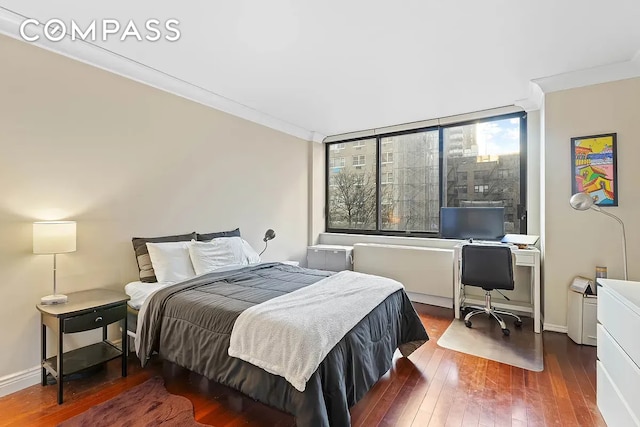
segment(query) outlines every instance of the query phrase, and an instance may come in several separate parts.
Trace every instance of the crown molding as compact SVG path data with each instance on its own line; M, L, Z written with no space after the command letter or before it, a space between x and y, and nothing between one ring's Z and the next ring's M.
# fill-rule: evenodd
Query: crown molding
M539 110L542 106L545 94L565 90L598 84L633 78L640 77L640 50L630 60L579 70L534 79L529 82L529 93L527 98L516 100L514 104L522 108L526 111L532 111Z
M324 141L327 137L326 135L316 132L312 132L310 140L317 143L323 143Z
M527 98L522 99L514 101L514 105L520 107L527 112L541 110L544 100L544 93L541 88L538 84L533 82L529 82L529 93Z
M564 73L532 80L532 82L540 87L543 93L547 93L604 83L638 77L640 77L640 50L630 59L625 61Z
M272 116L188 82L137 62L91 43L80 40L72 41L68 36L58 42L52 42L41 35L40 39L35 42L26 42L20 36L19 29L24 17L4 9L0 9L0 33L25 43L30 44L129 79L235 116L307 141L322 142L325 136L317 132L311 131ZM42 24L37 30L43 31Z

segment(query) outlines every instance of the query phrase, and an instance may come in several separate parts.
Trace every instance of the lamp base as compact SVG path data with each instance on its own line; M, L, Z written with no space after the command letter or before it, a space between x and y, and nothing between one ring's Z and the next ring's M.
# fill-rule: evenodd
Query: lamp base
M49 295L41 298L41 304L45 305L60 304L66 303L68 298L66 295L59 294L55 294L53 295Z

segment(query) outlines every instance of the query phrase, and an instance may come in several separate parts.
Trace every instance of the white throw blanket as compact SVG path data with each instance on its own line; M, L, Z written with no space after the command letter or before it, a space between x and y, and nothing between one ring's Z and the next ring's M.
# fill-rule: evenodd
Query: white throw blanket
M249 308L241 313L234 324L230 339L229 355L244 360L269 372L283 377L299 391L304 391L308 380L334 346L355 326L368 314L391 294L403 288L403 284L391 279L349 271L343 271L321 280L314 284Z

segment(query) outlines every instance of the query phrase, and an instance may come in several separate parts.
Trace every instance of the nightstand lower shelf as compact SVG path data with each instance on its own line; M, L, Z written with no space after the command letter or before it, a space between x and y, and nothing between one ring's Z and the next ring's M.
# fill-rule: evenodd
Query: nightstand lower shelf
M122 351L114 345L106 341L104 341L63 353L63 377L86 369L122 356ZM42 367L48 371L54 378L58 379L58 374L56 370L57 364L57 356L53 356L42 362Z
M105 289L92 289L67 294L68 299L66 303L49 305L39 304L35 307L41 312L41 386L47 386L49 374L56 380L58 404L63 404L64 378L70 379L73 374L86 371L112 359L121 358L122 377L127 377L127 354L124 350L127 340L127 303L129 296L122 293ZM88 331L102 329L102 338L100 342L64 352L64 335ZM107 339L107 326L120 322L121 330L122 347L116 346ZM48 358L47 345L47 329L53 333L57 344L56 355Z

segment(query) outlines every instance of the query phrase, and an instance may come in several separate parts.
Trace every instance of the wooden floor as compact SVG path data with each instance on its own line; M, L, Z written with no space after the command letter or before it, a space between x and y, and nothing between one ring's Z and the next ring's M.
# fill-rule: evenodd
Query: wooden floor
M396 357L392 368L351 411L353 426L563 426L606 426L596 406L595 377L596 348L576 345L565 334L544 332L544 372L537 373L441 348L435 343L454 317L451 310L422 305L416 305L431 340L407 359ZM156 360L148 367L141 369L137 359L131 358L128 378L120 378L119 361L110 362L106 369L86 379L65 383L65 404L58 406L55 402L55 386L34 386L0 399L0 426L51 426L109 399L155 375L163 376L169 392L190 398L194 406L196 421L215 426L294 426L295 422L293 417L256 402L240 394L173 365Z

